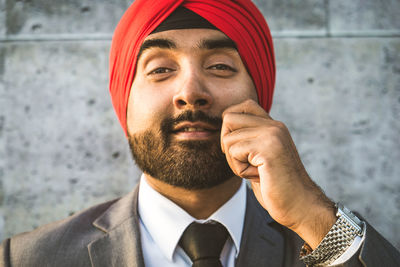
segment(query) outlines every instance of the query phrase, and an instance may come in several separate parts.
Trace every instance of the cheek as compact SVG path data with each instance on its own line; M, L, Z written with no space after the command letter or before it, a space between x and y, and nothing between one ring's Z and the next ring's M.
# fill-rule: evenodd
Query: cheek
M252 87L249 93L249 94L248 98L253 100L257 102L258 103L259 103L258 98L258 94L256 88L254 86L252 82L253 87L252 85Z
M250 77L242 77L229 81L223 81L216 83L212 85L215 89L215 93L214 95L223 110L230 106L235 105L241 103L246 100L251 99L258 102L258 98L256 90L254 85Z
M258 102L258 96L256 88L251 77L246 72L244 80L246 90L245 94L247 95L247 99L251 99L257 102Z
M128 129L130 133L140 132L156 126L159 127L161 121L165 116L168 112L168 103L170 106L171 100L169 100L167 104L166 97L159 93L157 94L144 93L145 90L140 90L135 92L131 92L128 105L127 114L127 123Z

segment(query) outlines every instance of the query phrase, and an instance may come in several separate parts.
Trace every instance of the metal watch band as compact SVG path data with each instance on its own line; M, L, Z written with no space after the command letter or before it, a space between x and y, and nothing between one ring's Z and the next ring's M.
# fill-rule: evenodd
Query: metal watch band
M354 214L337 202L336 206L337 208L337 214L338 219L316 249L312 251L308 244L304 244L301 250L300 259L308 266L316 266L323 265L325 266L333 262L342 255L349 246L350 246L357 236L362 236L363 228L363 222L358 219Z

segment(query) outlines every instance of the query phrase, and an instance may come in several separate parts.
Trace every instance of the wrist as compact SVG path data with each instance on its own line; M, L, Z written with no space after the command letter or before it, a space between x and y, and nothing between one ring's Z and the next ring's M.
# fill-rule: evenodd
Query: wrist
M308 206L303 213L303 216L301 222L292 228L291 229L299 235L311 248L311 249L315 249L318 245L323 239L335 223L337 219L336 214L335 204L332 202L328 202L324 201L315 205L308 205Z
M342 256L345 251L347 250L357 237L362 237L365 226L363 222L356 217L353 213L338 203L337 206L337 214L336 212L337 219L335 223L327 234L315 249L310 248L307 243L304 244L300 254L300 259L308 266L325 266L334 262Z

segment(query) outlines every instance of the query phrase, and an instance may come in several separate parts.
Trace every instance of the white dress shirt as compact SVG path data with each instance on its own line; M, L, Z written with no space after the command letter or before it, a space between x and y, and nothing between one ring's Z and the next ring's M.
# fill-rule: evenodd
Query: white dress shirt
M162 195L155 190L148 184L144 175L142 175L139 187L138 208L140 223L140 229L142 249L144 261L146 267L190 267L192 264L190 259L178 244L181 236L188 225L195 221L200 223L204 223L211 220L216 221L225 226L229 233L228 239L221 253L221 262L224 267L234 267L235 258L238 256L243 229L246 206L246 184L245 179L236 193L222 206L206 220L197 220L173 202ZM352 246L338 259L332 264L337 264L345 261L351 257L361 245L363 240L360 238L353 242Z
M235 259L239 252L246 207L246 184L244 180L238 191L222 206L206 220L197 220L177 205L153 189L147 182L143 174L140 183L138 201L138 209L140 220L140 224L141 240L145 266L148 267L157 267L161 266L166 267L187 267L192 265L191 261L184 251L178 245L181 236L188 225L195 221L202 223L212 220L216 221L225 226L229 233L228 239L221 253L221 262L224 267L233 267Z

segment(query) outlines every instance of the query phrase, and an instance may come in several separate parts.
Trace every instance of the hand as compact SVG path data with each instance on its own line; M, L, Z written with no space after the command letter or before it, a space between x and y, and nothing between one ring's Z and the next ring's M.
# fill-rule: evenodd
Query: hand
M223 122L221 133L221 147L233 172L238 176L250 180L254 194L259 202L269 213L274 220L294 231L314 249L330 229L336 220L334 213L333 203L326 197L322 191L309 177L301 161L294 143L286 126L281 122L273 120L257 103L250 99L242 103L227 108L222 114Z

